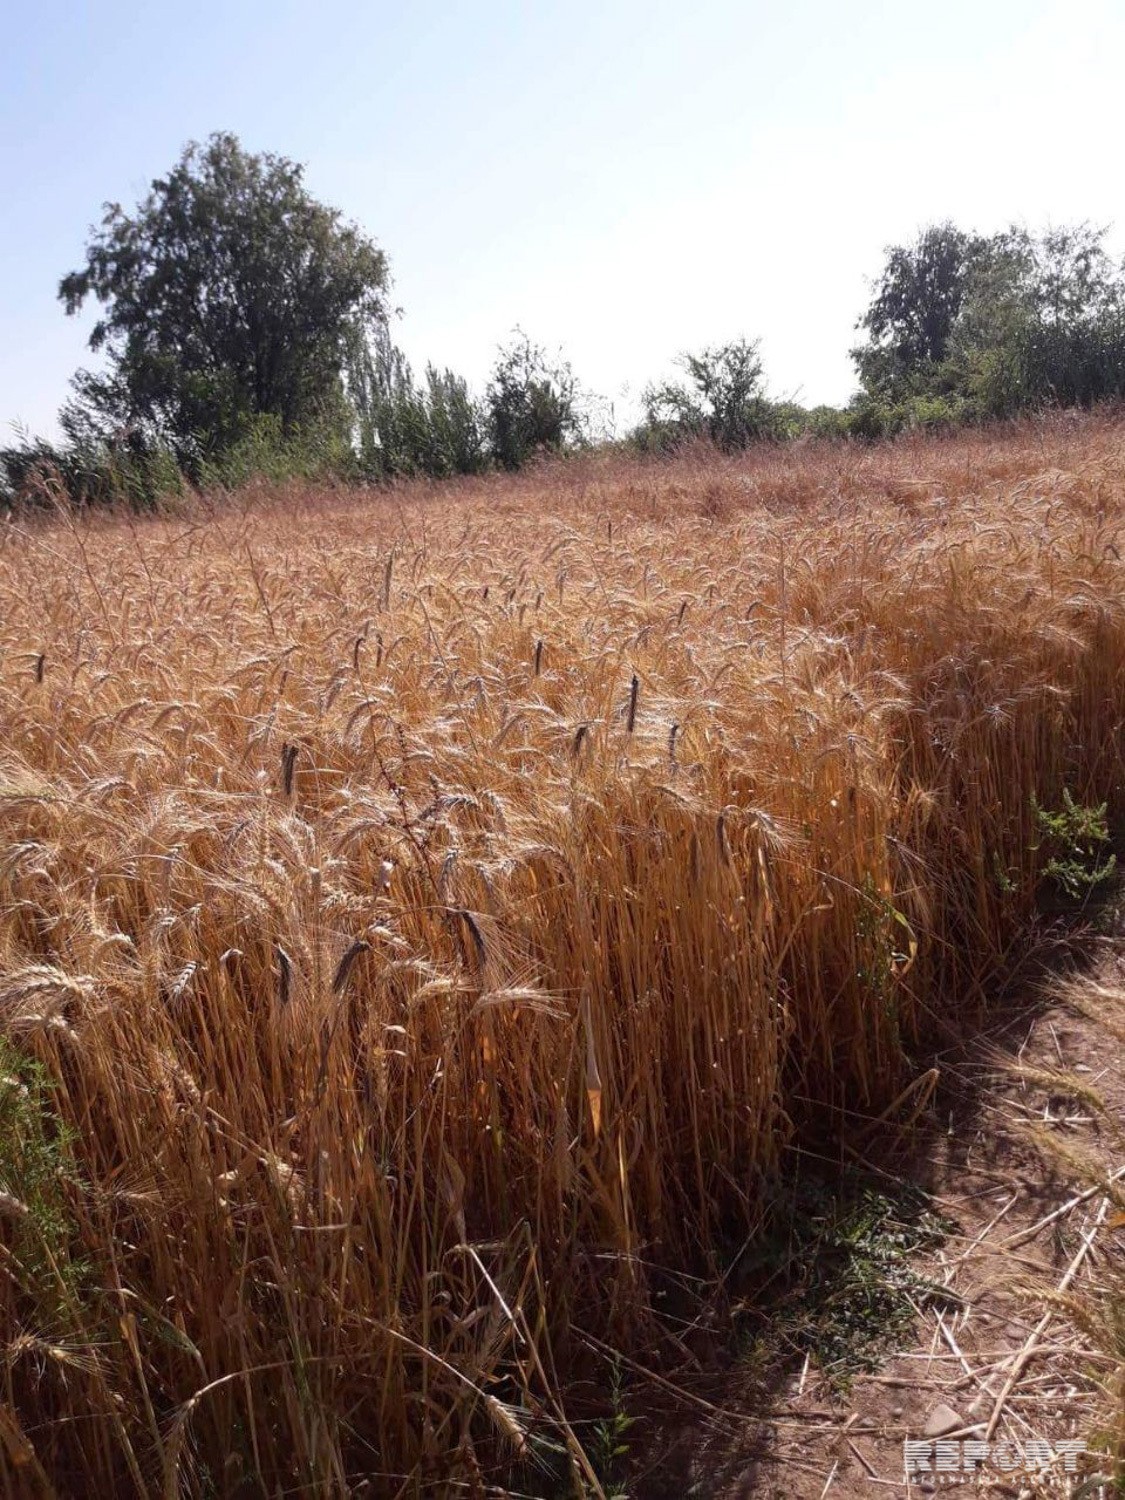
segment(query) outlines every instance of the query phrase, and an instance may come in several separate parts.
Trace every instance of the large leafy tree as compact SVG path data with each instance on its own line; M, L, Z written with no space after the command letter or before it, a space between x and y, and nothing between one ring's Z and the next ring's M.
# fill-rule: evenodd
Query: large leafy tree
M889 247L884 267L874 286L872 299L858 326L867 334L867 342L851 351L864 387L869 394L895 399L927 387L947 356L951 338L977 266L987 250L987 242L947 222L927 227L911 245Z
M1125 394L1125 274L1104 249L1105 231L1086 224L1051 228L1037 235L1017 225L987 237L967 233L948 223L927 228L912 245L891 248L861 324L869 340L853 352L866 393L860 411L907 414L918 404L934 403L957 416L990 417L1046 404L1081 405Z
M111 203L87 247L85 265L62 279L58 296L73 314L92 296L102 307L88 344L107 358L103 372L80 371L74 380L76 399L63 415L69 433L98 433L132 445L167 442L185 464L230 447L263 415L280 422L285 432L313 422L346 419L343 371L352 352L384 319L388 270L385 256L374 242L306 192L300 166L275 154L249 154L232 134L220 133L185 149L178 163L131 213Z
M1125 286L1120 269L1104 249L1105 231L1083 224L1051 228L1037 236L1015 227L990 239L987 253L976 270L950 345L950 371L985 414L1003 414L1031 404L1084 405L1122 393L1125 388Z

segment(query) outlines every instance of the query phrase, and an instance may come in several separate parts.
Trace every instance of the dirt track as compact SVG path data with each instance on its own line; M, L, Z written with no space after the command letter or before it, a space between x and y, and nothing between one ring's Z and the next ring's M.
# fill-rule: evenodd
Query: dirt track
M1118 1124L1125 1116L1125 940L1096 943L1102 955L1088 974L1047 987L1039 1002L1007 1011L973 1047L939 1055L940 1084L902 1153L860 1165L891 1192L920 1184L946 1228L939 1246L909 1254L914 1317L873 1369L833 1380L819 1370L816 1350L773 1350L769 1374L736 1357L729 1371L685 1385L679 1424L671 1415L628 1487L629 1495L832 1500L921 1495L949 1487L1014 1497L1109 1492L1086 1486L1098 1465L1081 1459L1079 1476L1068 1475L1060 1442L1094 1438L1101 1396L1096 1381L1107 1365L1061 1309L1052 1314L1040 1294L1063 1291L1083 1297L1123 1249L1120 1217L1101 1185L1125 1171L1125 1142ZM938 1468L980 1450L961 1446L987 1440L994 1458L971 1473ZM1005 1466L1016 1449L1044 1466L1037 1472ZM908 1440L927 1444L913 1451L909 1475L903 1446Z

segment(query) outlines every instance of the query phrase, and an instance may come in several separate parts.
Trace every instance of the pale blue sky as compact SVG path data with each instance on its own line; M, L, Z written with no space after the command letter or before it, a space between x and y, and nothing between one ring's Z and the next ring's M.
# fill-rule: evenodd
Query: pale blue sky
M518 323L540 342L563 347L583 381L627 410L646 379L664 374L677 350L740 335L760 336L771 390L813 402L844 400L854 386L847 350L883 247L946 215L980 229L1086 218L1112 226L1115 249L1125 244L1121 156L1125 7L1120 0L851 0L653 2L648 0L392 5L344 0L203 0L190 4L17 0L4 6L0 39L0 444L13 418L49 432L72 370L83 361L88 319L68 320L54 297L59 276L80 264L87 229L107 198L132 204L189 140L230 128L252 149L271 149L306 163L309 189L366 227L389 253L402 317L396 337L419 368L431 357L483 384L497 343Z

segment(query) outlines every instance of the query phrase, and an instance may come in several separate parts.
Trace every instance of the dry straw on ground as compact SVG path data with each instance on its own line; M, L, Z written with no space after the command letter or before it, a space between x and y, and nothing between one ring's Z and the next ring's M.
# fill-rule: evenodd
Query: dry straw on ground
M763 1184L795 1127L879 1114L912 1080L909 1054L934 1020L970 1020L1007 967L1033 908L1033 797L1118 798L1125 708L1125 432L1110 420L1063 421L879 448L765 449L742 460L586 460L528 475L388 494L237 497L212 512L135 522L15 519L0 531L0 1032L10 1101L29 1143L15 1164L72 1155L75 1174L56 1189L0 1162L0 1466L12 1492L341 1493L533 1455L549 1439L596 1488L566 1403L585 1344L574 1330L627 1347L650 1327L658 1267L708 1274L760 1221ZM43 1094L24 1070L36 1058L55 1084Z

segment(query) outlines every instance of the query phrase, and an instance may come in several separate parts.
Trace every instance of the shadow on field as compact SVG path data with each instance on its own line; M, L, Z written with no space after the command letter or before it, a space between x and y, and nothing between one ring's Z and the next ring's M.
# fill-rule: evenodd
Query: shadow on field
M1020 1219L1032 1223L1059 1201L1059 1174L1020 1130L985 1128L981 1113L1006 1074L1019 1059L1040 1017L1055 1005L1050 981L1077 975L1099 960L1111 939L1072 930L1012 978L973 1037L940 1037L917 1069L920 1080L934 1069L934 1083L924 1109L904 1124L857 1119L845 1142L807 1141L793 1148L789 1178L773 1203L765 1230L731 1263L719 1293L673 1328L685 1361L672 1373L617 1367L626 1377L617 1408L618 1454L606 1451L605 1493L635 1500L681 1500L685 1497L817 1497L826 1481L826 1464L806 1462L804 1434L846 1422L853 1382L878 1369L885 1358L910 1346L923 1311L955 1312L964 1299L924 1273L933 1251L976 1235L979 1219L966 1226L948 1206L962 1180L994 1181L1019 1191ZM861 1471L858 1489L836 1480L831 1491L842 1499L871 1492Z

